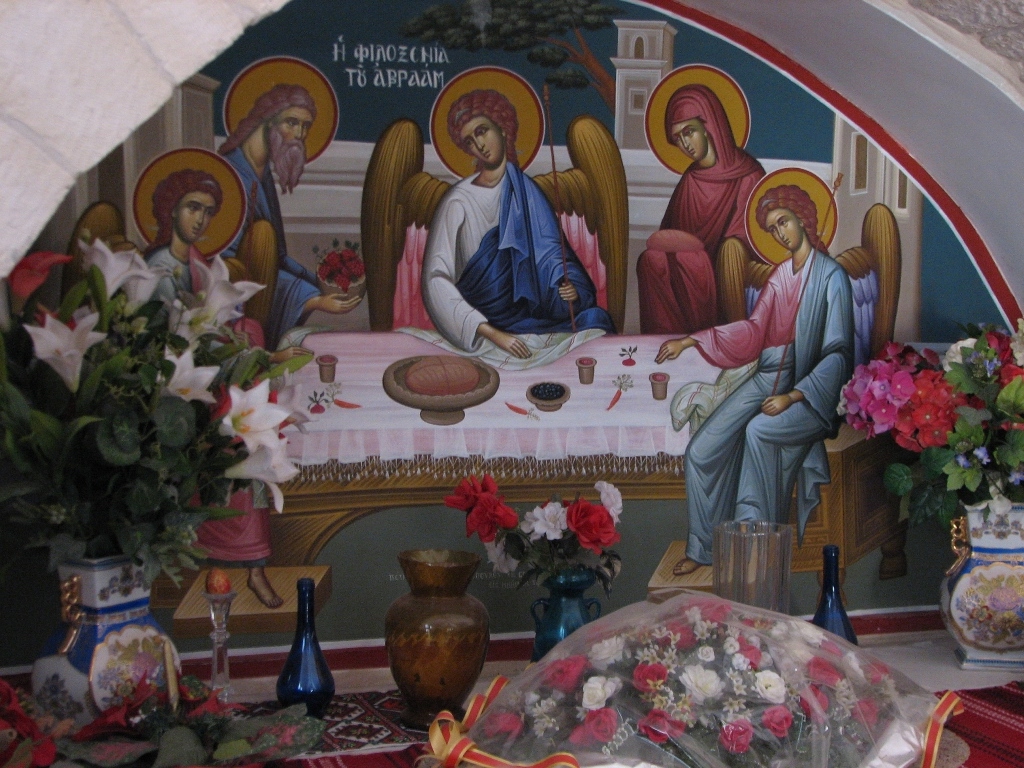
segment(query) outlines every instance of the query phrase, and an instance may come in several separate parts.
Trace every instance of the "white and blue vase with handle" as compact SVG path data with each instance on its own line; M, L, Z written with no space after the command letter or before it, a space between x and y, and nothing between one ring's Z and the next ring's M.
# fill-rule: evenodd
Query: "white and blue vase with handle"
M157 687L165 684L165 643L171 643L150 612L150 588L144 581L141 568L125 555L107 558L70 560L57 566L61 585L62 623L46 642L32 669L32 692L39 706L59 719L73 719L80 725L92 721L104 710L121 703L143 680ZM175 666L180 669L177 651L171 645Z
M1010 510L986 513L976 510L967 510L964 516L953 520L952 547L958 558L946 574L940 588L940 606L944 623L957 642L956 656L962 668L1024 670L1024 505L1014 504Z

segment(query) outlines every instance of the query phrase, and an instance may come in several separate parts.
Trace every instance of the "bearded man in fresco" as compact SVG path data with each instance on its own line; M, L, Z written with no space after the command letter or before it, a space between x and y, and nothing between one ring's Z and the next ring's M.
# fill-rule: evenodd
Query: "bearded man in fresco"
M268 349L275 349L282 335L294 326L304 324L313 309L336 314L348 312L359 303L360 298L340 299L335 296L322 295L315 274L288 256L279 200L273 177L276 172L283 195L292 192L300 181L306 161L306 138L317 116L316 104L308 91L299 84L278 84L258 97L250 111L218 150L238 172L249 197L249 214L252 220L261 219L271 222L276 236L278 276L271 311L264 330ZM244 230L223 253L225 257L235 256Z

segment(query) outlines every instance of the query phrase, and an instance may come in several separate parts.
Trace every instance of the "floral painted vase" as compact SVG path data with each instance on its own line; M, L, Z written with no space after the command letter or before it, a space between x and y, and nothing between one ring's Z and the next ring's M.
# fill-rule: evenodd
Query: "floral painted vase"
M956 654L962 668L1024 669L1024 505L1015 505L1010 511L989 513L987 518L979 511L968 511L965 516L954 520L952 531L953 549L959 556L941 584L941 610L944 622L958 644Z
M550 591L550 597L537 598L531 606L531 613L535 621L536 631L531 661L537 662L555 645L573 632L601 615L601 604L597 598L584 598L584 593L596 583L596 576L592 570L585 568L561 570L549 578L542 584Z
M157 687L165 683L164 644L171 641L151 615L149 607L150 589L145 585L141 570L129 557L119 556L93 560L85 559L67 561L57 567L61 583L62 624L46 642L41 656L35 661L32 671L32 691L40 707L59 719L74 719L78 725L88 723L106 709L120 703L144 680ZM172 644L175 665L180 668L180 662Z

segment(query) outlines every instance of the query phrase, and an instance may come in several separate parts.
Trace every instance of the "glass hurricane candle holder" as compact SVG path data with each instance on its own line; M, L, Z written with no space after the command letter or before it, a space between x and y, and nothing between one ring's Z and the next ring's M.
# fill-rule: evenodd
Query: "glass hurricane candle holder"
M227 628L231 604L237 594L234 590L224 593L212 593L204 592L203 596L209 603L211 620L213 627L210 637L212 641L211 676L210 684L211 688L218 691L218 700L226 703L230 696L230 678L227 640L230 636Z

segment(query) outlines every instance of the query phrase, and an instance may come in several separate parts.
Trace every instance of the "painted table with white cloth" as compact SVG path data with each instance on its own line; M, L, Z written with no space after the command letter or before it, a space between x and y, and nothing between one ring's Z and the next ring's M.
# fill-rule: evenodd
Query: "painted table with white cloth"
M303 345L319 355L335 355L338 359L334 385L320 382L318 366L312 362L297 373L296 379L309 399L306 407L323 413L311 413L303 434L294 428L288 432L290 457L301 465L361 464L370 459L411 461L428 455L436 460L454 457L529 459L552 461L581 456L642 457L683 456L690 430L675 431L669 412L672 393L688 381L714 382L719 372L693 349L659 366L653 361L665 336L603 336L589 340L551 364L527 370L509 370L496 366L501 384L489 400L464 410L465 416L458 424L440 426L423 421L419 409L398 403L385 392L381 379L389 365L404 358L447 353L426 341L401 333L327 333L308 336ZM556 411L544 412L527 398L528 388L540 382L554 382L569 388L569 398ZM667 399L654 400L649 374L657 372L669 374ZM596 361L592 384L581 384L576 360L585 356ZM633 384L622 392L614 406L609 408L624 376Z

